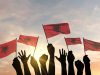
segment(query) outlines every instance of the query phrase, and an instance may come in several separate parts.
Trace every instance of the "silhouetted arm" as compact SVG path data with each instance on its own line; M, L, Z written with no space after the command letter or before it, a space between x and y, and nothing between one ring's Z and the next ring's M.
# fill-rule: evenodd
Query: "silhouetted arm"
M53 44L48 44L47 48L50 56L49 65L49 70L48 75L55 75L55 68L54 55L55 50L54 47L51 45Z
M75 60L75 65L77 69L77 75L83 75L84 64L79 60L77 60L76 62Z
M46 62L48 58L48 56L44 54L39 58L39 60L40 62L42 75L49 75L47 73Z
M67 58L69 66L68 64L68 75L75 75L73 62L74 62L75 57L74 56L72 53L72 51L69 51L68 54Z
M66 54L64 49L64 52L62 48L62 53L61 55L61 50L59 50L60 58L59 58L56 56L55 56L60 63L61 63L61 66L62 70L61 68L62 72L62 75L67 75L66 64L66 60L67 52Z
M36 75L41 75L40 72L38 64L34 57L31 57L30 63L33 68L34 68L35 74Z
M27 62L30 56L30 54L27 58L26 56L26 52L24 50L24 54L22 50L21 50L22 55L18 52L20 56L18 56L21 60L24 66L24 74L27 75L31 75Z
M14 58L12 66L13 66L16 71L17 75L23 75L20 63L17 57L15 58Z
M87 56L86 54L83 58L83 59L85 66L85 74L87 75L91 75L90 62L90 60Z

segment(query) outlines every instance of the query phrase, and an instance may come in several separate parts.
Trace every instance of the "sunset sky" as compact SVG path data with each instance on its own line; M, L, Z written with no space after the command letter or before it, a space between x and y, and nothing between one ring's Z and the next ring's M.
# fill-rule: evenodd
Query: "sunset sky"
M39 38L35 53L35 58L39 59L40 56L45 53L46 54L49 56L47 49L47 43L44 31L42 25L60 23L69 23L70 31L72 33L65 35L66 34L61 34L50 38L48 39L49 43L52 43L55 48L55 56L58 56L59 58L59 49L65 49L67 53L68 52L67 47L65 42L64 37L69 38L75 38L80 37L82 42L83 42L83 37L86 39L91 40L96 42L100 42L100 1L98 0L0 0L0 44L2 44L8 42L17 38L18 39L20 35L33 36L38 37L39 35ZM1 58L0 61L0 75L16 75L16 73L13 67L12 66L13 60L15 56L15 52L10 55L4 58ZM100 75L100 52L98 51L86 51L86 53L90 59L92 61L90 62L91 66L92 75ZM83 62L84 51L84 47L83 43L81 44L68 46L69 49L72 50L75 57L75 61L79 59ZM19 52L22 50L26 50L27 54L27 57L30 53L32 57L34 51L34 47L19 43L17 43L17 51ZM61 64L55 58L55 63L56 75L61 75ZM31 71L31 74L34 75L34 71L30 64L30 58L28 62L29 63L29 67ZM75 69L75 75L77 72L76 67L74 67ZM48 61L47 63L47 68L48 66ZM65 67L68 67L68 63L67 66Z

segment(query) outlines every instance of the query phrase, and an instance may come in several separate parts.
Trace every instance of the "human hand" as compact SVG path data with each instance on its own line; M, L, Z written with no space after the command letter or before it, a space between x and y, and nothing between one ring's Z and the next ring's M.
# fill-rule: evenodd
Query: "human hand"
M59 49L60 58L59 58L56 56L55 56L58 61L62 64L66 63L66 59L67 53L66 54L64 49L64 52L62 48L62 53L61 55L61 50Z
M27 63L28 59L29 59L30 55L27 57L26 58L26 53L24 49L24 54L22 50L21 50L22 55L21 56L20 52L18 52L20 56L17 56L21 59L22 63Z
M31 56L30 64L31 64L33 68L37 68L38 66L38 64L34 57Z
M47 48L50 55L50 56L54 56L55 49L52 44L48 44Z
M84 63L89 63L90 62L90 58L89 60L88 55L85 55L83 58Z
M73 62L75 58L71 50L70 52L69 50L67 58L68 62L68 63L72 63Z
M75 61L75 65L78 71L83 71L84 67L84 65L80 60L76 60L78 61Z
M42 64L46 64L48 57L46 54L44 54L39 58L39 62Z
M16 56L13 60L12 66L16 69L14 70L18 70L17 71L21 69L20 63L17 57Z

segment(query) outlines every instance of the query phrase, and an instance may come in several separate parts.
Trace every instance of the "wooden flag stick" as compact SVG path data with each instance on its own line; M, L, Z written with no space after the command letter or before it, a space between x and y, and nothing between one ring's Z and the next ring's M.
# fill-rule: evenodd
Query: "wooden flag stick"
M46 38L48 44L49 44L48 41L45 31L45 29L44 31ZM44 27L42 28L44 29ZM42 25L43 27L43 24Z
M16 55L15 55L17 58L17 37L16 40Z
M86 54L84 42L84 37L83 40L84 50L85 56Z
M34 57L35 52L36 48L36 46L34 50L33 57ZM39 40L39 35L38 38ZM36 45L37 47L37 42ZM38 40L37 41L38 43Z
M66 44L68 51L69 53L69 49L67 43ZM64 38L65 40L65 37ZM65 41L66 43L66 40Z

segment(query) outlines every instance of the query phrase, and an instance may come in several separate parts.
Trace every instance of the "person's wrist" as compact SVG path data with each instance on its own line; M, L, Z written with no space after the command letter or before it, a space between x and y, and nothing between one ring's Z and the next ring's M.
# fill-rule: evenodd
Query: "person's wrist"
M72 64L73 64L73 61L71 61L67 63Z
M40 62L41 65L46 65L46 62Z
M50 57L54 58L54 54L50 54Z
M64 66L66 65L66 62L61 62L61 65Z
M28 62L23 62L24 65L28 64L26 63Z

